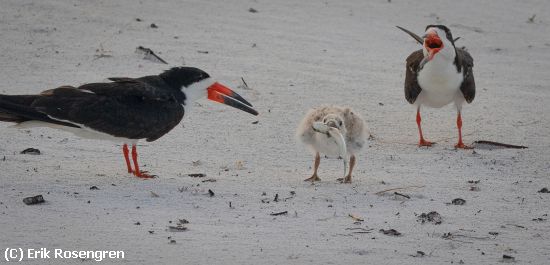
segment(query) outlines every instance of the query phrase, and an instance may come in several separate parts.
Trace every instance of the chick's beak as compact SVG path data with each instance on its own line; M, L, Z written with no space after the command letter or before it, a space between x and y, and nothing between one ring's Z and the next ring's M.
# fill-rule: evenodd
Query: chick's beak
M208 99L217 102L222 103L249 113L253 115L258 115L259 113L253 109L251 104L234 91L223 85L217 82L207 88L208 95Z
M332 120L331 120L327 122L327 126L334 128L338 128L337 127L336 121Z

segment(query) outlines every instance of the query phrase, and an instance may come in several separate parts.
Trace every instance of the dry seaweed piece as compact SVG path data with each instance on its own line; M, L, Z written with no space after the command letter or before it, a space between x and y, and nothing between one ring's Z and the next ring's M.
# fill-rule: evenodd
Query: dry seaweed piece
M32 148L28 148L20 152L20 154L39 155L41 154L41 153L39 149Z
M416 254L412 255L410 255L408 256L415 257L421 257L425 256L425 252L421 251L417 251Z
M378 231L386 235L396 236L400 236L401 234L401 233L394 229L389 229L387 230L381 229Z
M452 200L451 204L456 205L464 205L466 202L467 201L461 198L456 198Z
M28 197L24 198L23 201L26 205L31 205L38 204L46 202L45 201L42 195L35 195L37 196Z
M171 232L180 232L187 231L187 228L183 226L179 225L177 226L168 226L168 231Z
M423 213L419 216L418 217L418 221L422 222L420 223L431 222L437 225L442 223L442 218L440 214L435 211L434 211L427 213Z
M214 179L207 179L200 181L204 183L209 182L215 182L218 180Z
M546 188L542 188L542 189L537 192L539 193L550 193L549 189L545 187Z

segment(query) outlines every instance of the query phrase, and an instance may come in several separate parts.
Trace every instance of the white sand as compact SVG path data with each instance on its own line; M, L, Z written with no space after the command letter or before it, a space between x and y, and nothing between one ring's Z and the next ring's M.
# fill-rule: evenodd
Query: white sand
M74 85L102 80L109 76L158 74L168 66L139 59L133 50L140 45L153 49L173 66L184 64L202 68L247 98L262 113L257 119L243 112L202 99L178 127L158 141L140 146L142 166L160 177L144 181L126 174L120 147L108 142L83 140L66 133L47 129L17 130L0 123L0 247L40 248L76 250L124 250L126 264L459 264L498 264L506 254L515 257L517 264L547 264L550 257L550 221L531 221L536 218L548 219L550 195L536 192L550 185L550 2L546 1L381 1L179 1L38 1L4 0L0 1L0 93L15 94L33 93L66 84ZM489 140L530 146L525 150L456 150L455 108L427 109L423 112L425 136L439 143L431 149L418 149L414 109L403 98L404 58L420 46L393 26L400 25L419 33L431 23L447 24L459 39L457 46L466 45L475 59L476 100L463 108L465 142ZM341 161L322 159L319 173L323 181L314 185L301 181L310 176L313 157L293 139L295 127L307 109L324 103L348 105L363 115L376 139L359 155L353 185L337 184L342 171ZM441 225L418 223L416 215L435 210L444 217ZM425 187L399 191L412 198L374 194L380 190L413 185ZM187 232L167 232L167 226L183 217L189 221ZM21 199L41 193L48 203L26 207ZM49 260L27 262L33 264L81 264L80 260ZM185 174L203 172L218 182L205 182ZM43 155L35 156L18 154L27 147L39 148ZM399 237L383 235L377 230L394 228L403 234ZM467 200L464 206L445 205L456 197ZM369 234L351 234L356 227L375 229ZM253 90L238 89L242 76ZM364 221L357 225L347 214L359 215ZM101 48L113 57L95 58ZM288 211L288 216L269 216L278 211ZM426 253L425 257L412 257L418 250ZM215 192L214 198L206 195L209 188ZM469 184L467 180L480 180L479 185ZM470 191L471 186L478 186L480 191ZM535 13L534 23L526 22ZM259 13L247 12L253 6ZM441 238L450 231L452 238ZM279 193L279 202L271 201Z

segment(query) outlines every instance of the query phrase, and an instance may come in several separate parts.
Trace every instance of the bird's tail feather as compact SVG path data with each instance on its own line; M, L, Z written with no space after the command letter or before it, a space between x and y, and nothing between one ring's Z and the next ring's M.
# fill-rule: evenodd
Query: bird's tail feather
M0 121L9 122L14 122L19 123L33 119L29 115L29 106L35 99L31 96L18 96L4 95L0 95Z
M31 106L34 101L40 97L40 95L0 95L0 121L20 123L33 120L41 121L56 124L67 126L76 127L80 127L73 124L52 119L47 115L38 111Z

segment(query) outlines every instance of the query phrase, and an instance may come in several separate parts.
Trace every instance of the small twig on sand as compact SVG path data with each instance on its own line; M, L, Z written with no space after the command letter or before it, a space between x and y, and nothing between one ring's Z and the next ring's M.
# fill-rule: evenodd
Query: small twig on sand
M161 58L150 49L142 46L138 46L136 49L136 53L143 55L143 59L144 59L159 63L168 64L166 61Z
M508 144L491 141L481 140L473 142L476 144L484 144L498 146L507 148L518 149L526 149L529 147L525 146L521 146Z
M269 215L274 216L284 215L288 214L288 211L284 211L282 212L272 213Z
M357 234L361 234L370 233L375 229L368 229L359 227L356 227L352 228L347 228L344 230L348 230L352 232L350 233Z
M394 194L400 196L404 197L408 199L410 199L410 196L400 193L396 192L394 192Z
M249 87L245 81L243 77L241 77L241 81L242 80L245 87L248 88L249 88Z
M515 224L507 224L505 225L509 225L524 229L526 229L526 230L528 229L524 226L519 225Z
M481 237L471 236L459 234L453 234L453 237L461 237L474 239L483 240L492 239L489 237Z
M380 195L386 192L398 190L400 190L412 188L423 188L426 186L422 185L424 186L410 186L397 188L393 188L380 191L375 193L376 195Z
M251 89L246 82L243 77L241 77L242 83L242 85L239 85L239 89L240 88L247 90L251 90Z

